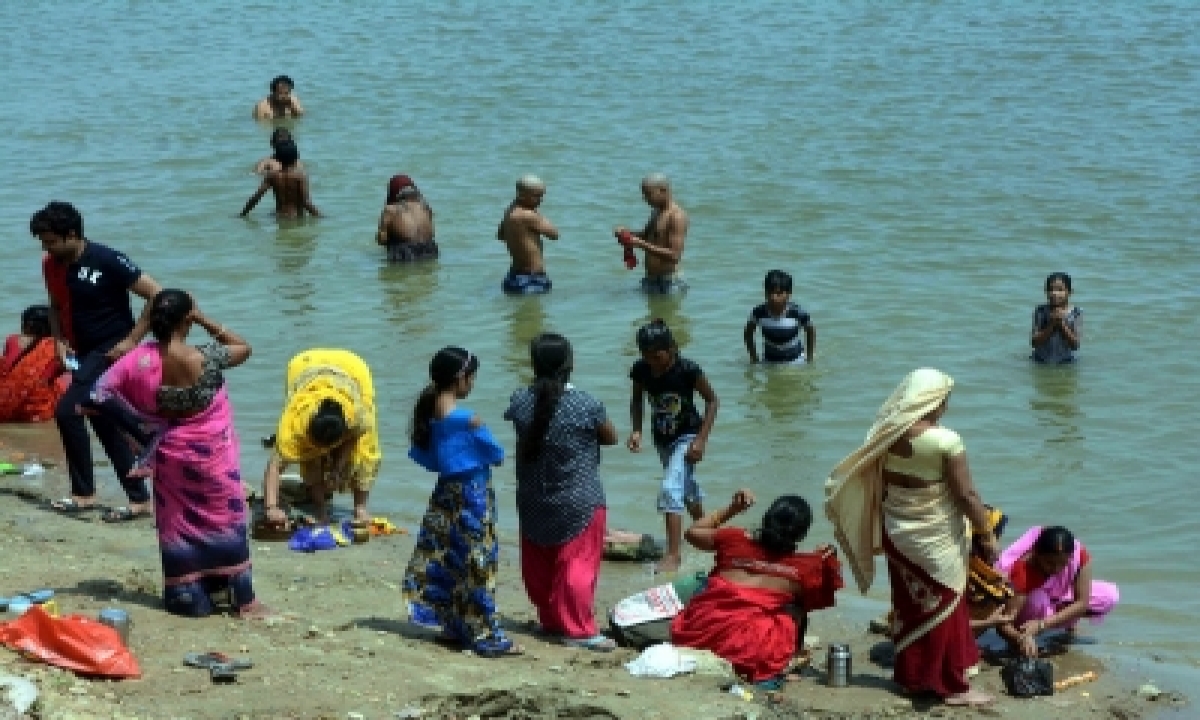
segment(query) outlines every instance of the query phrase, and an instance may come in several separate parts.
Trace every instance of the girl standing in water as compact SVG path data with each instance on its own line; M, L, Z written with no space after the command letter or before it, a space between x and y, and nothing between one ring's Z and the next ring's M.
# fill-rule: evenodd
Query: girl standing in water
M1079 350L1082 332L1082 323L1079 308L1070 304L1069 300L1072 288L1070 275L1062 272L1055 272L1046 277L1045 286L1047 303L1039 306L1034 310L1031 343L1033 348L1032 359L1037 363L1056 364L1072 362L1074 358L1073 351Z
M440 639L460 645L486 658L521 654L522 650L507 637L499 625L495 600L498 553L495 498L490 466L501 464L504 452L477 414L456 404L470 394L480 362L471 352L458 347L445 347L430 362L430 382L415 403L409 457L438 476L403 582L403 590L412 623L440 630Z

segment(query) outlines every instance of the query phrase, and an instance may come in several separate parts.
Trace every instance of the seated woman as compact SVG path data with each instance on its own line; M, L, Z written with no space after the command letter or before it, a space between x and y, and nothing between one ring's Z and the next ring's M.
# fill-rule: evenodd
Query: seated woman
M832 547L824 546L811 553L798 552L796 547L809 531L813 515L808 504L799 496L787 495L777 498L765 513L759 530L753 533L739 528L719 527L754 504L755 498L749 490L743 489L735 493L729 506L697 520L685 533L686 540L697 549L715 553L715 565L704 588L695 594L671 623L671 642L676 645L708 650L729 661L739 676L768 688L778 688L791 661L802 647L808 613L835 605L835 591L843 587L839 563Z
M1007 575L1016 594L1009 602L1005 612L1016 619L998 627L998 632L1025 656L1034 657L1038 655L1037 636L1045 630L1064 629L1071 638L1079 619L1086 617L1094 624L1099 624L1120 599L1116 584L1092 579L1089 552L1064 526L1045 527L1033 527L1004 552L996 567Z
M971 630L977 638L989 629L996 628L1014 619L1007 609L1007 604L1014 594L1006 578L987 561L982 539L989 531L996 538L1000 537L1007 522L1007 516L997 509L987 505L989 525L985 528L973 531L966 591L964 595L970 617Z
M55 408L71 379L58 357L56 343L51 333L49 307L40 305L28 307L21 315L21 333L7 336L4 346L3 358L0 362L0 422L44 422L53 418Z
M92 396L97 409L113 418L140 448L139 469L151 471L154 477L155 518L164 578L164 602L167 613L200 618L213 613L212 595L228 589L231 604L241 618L265 618L270 612L254 597L246 508L240 472L239 445L223 371L243 364L252 351L244 339L203 315L187 292L169 289L160 291L150 302L149 319L154 338L125 354L99 378ZM192 325L200 325L213 340L198 347L186 343Z

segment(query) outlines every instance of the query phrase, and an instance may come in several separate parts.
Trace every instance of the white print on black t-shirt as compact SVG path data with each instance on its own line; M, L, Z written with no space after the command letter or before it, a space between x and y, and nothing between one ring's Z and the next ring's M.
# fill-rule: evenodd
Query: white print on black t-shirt
M651 397L653 420L653 430L657 435L674 437L678 433L683 405L683 399L678 393L664 392L656 396Z
M96 285L103 272L99 270L93 270L89 268L81 266L78 274L78 278L89 282L93 285Z

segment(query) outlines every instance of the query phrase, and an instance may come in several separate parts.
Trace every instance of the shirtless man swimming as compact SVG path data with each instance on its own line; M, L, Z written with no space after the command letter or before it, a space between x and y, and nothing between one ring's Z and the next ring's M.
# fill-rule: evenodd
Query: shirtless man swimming
M257 103L252 113L255 120L269 120L300 117L305 113L297 96L293 94L294 83L291 78L285 75L274 77L270 84L270 95Z
M525 175L517 181L515 198L506 210L497 230L497 239L505 243L511 257L510 270L502 282L502 290L508 294L538 294L550 292L552 284L545 271L542 237L556 240L560 237L557 229L538 210L546 191L545 182L533 175Z
M396 175L390 179L384 208L381 214L377 235L377 243L387 248L387 259L394 262L407 262L436 259L440 253L434 239L435 234L433 212L412 179L406 175Z
M280 218L296 218L303 217L305 210L315 217L320 215L310 198L308 176L298 168L298 150L292 141L280 142L276 149L275 159L280 163L281 169L264 177L257 191L249 199L240 214L242 218L250 213L268 190L272 190L276 201L276 216Z
M627 245L644 251L646 274L641 283L643 292L655 294L666 294L684 292L688 286L678 271L684 250L689 221L686 211L673 199L669 179L664 174L656 173L645 177L641 184L642 197L651 208L651 214L642 232L633 232L622 226L616 228L614 232L619 241L627 233L629 238Z

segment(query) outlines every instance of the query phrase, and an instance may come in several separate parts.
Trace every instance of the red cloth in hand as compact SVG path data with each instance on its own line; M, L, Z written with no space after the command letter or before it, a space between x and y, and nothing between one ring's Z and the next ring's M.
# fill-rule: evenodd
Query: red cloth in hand
M624 230L617 233L618 242L623 246L623 261L626 267L631 270L637 267L637 259L632 247L633 237L629 231Z

